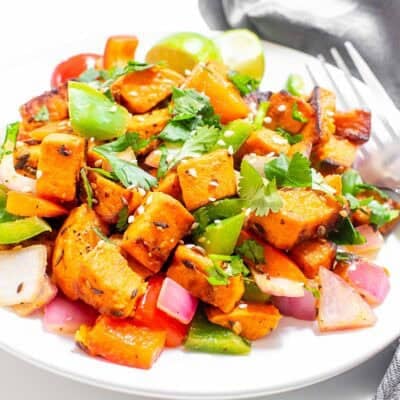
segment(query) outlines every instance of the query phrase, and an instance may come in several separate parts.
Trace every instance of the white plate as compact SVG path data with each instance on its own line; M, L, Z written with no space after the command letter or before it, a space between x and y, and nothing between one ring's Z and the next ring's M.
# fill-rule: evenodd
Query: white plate
M4 309L0 309L0 347L21 358L49 371L100 387L139 395L175 399L226 399L243 398L281 392L305 386L332 377L356 366L380 351L400 334L400 323L397 317L400 300L400 270L397 257L400 239L400 230L388 238L379 258L379 262L390 270L392 289L384 304L376 309L378 321L375 327L362 330L320 335L312 323L298 321L284 317L278 329L265 339L254 343L251 355L242 357L187 353L182 350L166 350L150 372L118 366L98 359L88 357L77 350L71 339L43 332L40 319L23 319ZM18 117L16 112L18 105L47 87L53 66L61 59L80 51L101 51L105 37L96 37L73 43L59 44L56 48L44 49L31 58L28 70L26 62L9 62L0 79L2 90L0 104L2 112L0 126ZM289 72L297 72L304 74L304 62L316 62L305 54L266 42L267 76L263 86L276 90L282 88ZM141 43L141 51L149 46L160 34L146 34Z

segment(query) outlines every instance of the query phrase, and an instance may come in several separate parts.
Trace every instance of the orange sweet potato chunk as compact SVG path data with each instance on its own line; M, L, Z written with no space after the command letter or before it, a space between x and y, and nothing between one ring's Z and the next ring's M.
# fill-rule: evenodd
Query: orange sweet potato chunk
M356 144L361 144L366 143L369 139L371 131L371 112L359 109L349 111L345 112L336 112L334 117L336 129L335 133L337 136L345 138Z
M282 189L278 191L283 202L283 205L279 212L275 213L270 212L267 216L257 216L253 213L249 219L249 226L262 238L277 248L286 250L291 248L298 243L325 233L331 227L336 223L341 207L337 201L320 193L307 189Z
M76 189L80 170L84 162L85 142L83 138L68 134L49 134L42 142L40 146L40 154L38 164L39 175L37 181L37 192L38 196L52 200L64 202L71 202L75 200L77 192Z
M271 333L277 326L281 318L279 311L275 306L268 304L242 302L229 313L224 313L219 309L215 307L207 307L206 314L210 322L233 330L236 334L240 335L249 340L257 340Z
M18 173L36 179L36 173L40 152L40 145L28 145L24 144L15 148L14 155L14 164L15 168Z
M224 312L231 312L244 294L244 287L243 278L239 275L229 278L229 284L214 286L209 283L207 279L208 275L208 269L213 266L213 262L195 247L180 245L176 250L171 264L167 272L167 276L174 280L190 292L194 296L209 304L213 305Z
M180 201L182 201L182 192L177 172L173 171L170 171L159 183L158 187L157 187L156 191L162 192L171 196Z
M136 211L134 220L125 232L123 239L122 248L132 257L148 269L154 272L158 272L161 268L169 256L171 252L182 238L189 232L194 220L193 216L188 212L182 204L172 197L166 194L159 192L153 192L148 195L144 202Z
M204 205L219 199L232 196L236 194L236 182L233 164L233 157L225 150L218 150L211 153L195 158L181 162L177 169L183 200L186 207L190 210L196 209Z

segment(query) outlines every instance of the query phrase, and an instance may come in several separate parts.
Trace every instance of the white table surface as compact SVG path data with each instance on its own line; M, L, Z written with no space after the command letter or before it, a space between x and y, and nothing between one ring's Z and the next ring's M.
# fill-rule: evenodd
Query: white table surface
M49 41L51 43L64 42L70 38L104 32L105 26L110 34L125 33L134 33L139 35L143 32L166 30L189 30L194 31L208 29L201 17L196 0L125 0L91 1L79 0L57 1L3 0L0 6L0 67L10 59L17 57L23 59L28 68L27 57L34 56L35 45ZM112 395L112 400L142 400L137 397L109 392L65 379L38 369L0 351L0 367L1 399L14 400L55 400L83 399L88 400L109 400ZM379 355L357 368L331 380L296 391L268 397L268 400L296 400L300 399L315 400L335 400L339 399L354 400L370 400L396 348L392 345Z

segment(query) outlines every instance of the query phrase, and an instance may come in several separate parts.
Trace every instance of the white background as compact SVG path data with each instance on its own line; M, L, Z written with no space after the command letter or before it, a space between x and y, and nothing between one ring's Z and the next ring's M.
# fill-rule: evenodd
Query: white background
M190 30L205 30L207 26L200 16L196 0L138 0L78 1L74 0L56 1L2 0L0 7L0 96L8 96L1 89L1 82L8 78L1 73L1 68L18 58L25 74L29 77L29 61L35 58L35 48L50 48L58 43L65 43L98 33L102 36L105 34L132 33L139 36L147 31ZM117 394L70 381L43 371L26 364L0 351L0 398L8 400L65 400L75 399L96 400L118 400L139 399L132 396ZM394 346L390 346L387 350L368 362L352 371L323 383L301 390L276 396L270 396L267 400L293 400L297 399L318 400L322 398L326 400L342 399L351 400L370 400L394 352ZM61 53L59 48L55 53Z

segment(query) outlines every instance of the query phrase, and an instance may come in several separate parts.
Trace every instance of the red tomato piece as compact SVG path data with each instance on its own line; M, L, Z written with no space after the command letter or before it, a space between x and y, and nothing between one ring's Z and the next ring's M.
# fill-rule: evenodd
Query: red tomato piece
M102 56L97 54L89 53L84 53L80 54L77 54L58 64L54 70L51 79L51 87L55 88L71 79L79 77L83 72L90 68L94 68L98 67L99 63L101 62Z
M113 36L109 37L106 43L104 54L104 68L107 69L118 66L122 67L126 65L128 61L133 60L135 55L136 49L138 45L138 38L135 36L123 35L125 36Z
M135 315L135 320L139 322L150 329L163 330L167 331L166 345L169 347L177 347L182 344L187 334L189 326L183 324L157 308L157 302L163 281L165 277L158 275L149 279L147 291L146 292L139 303Z

